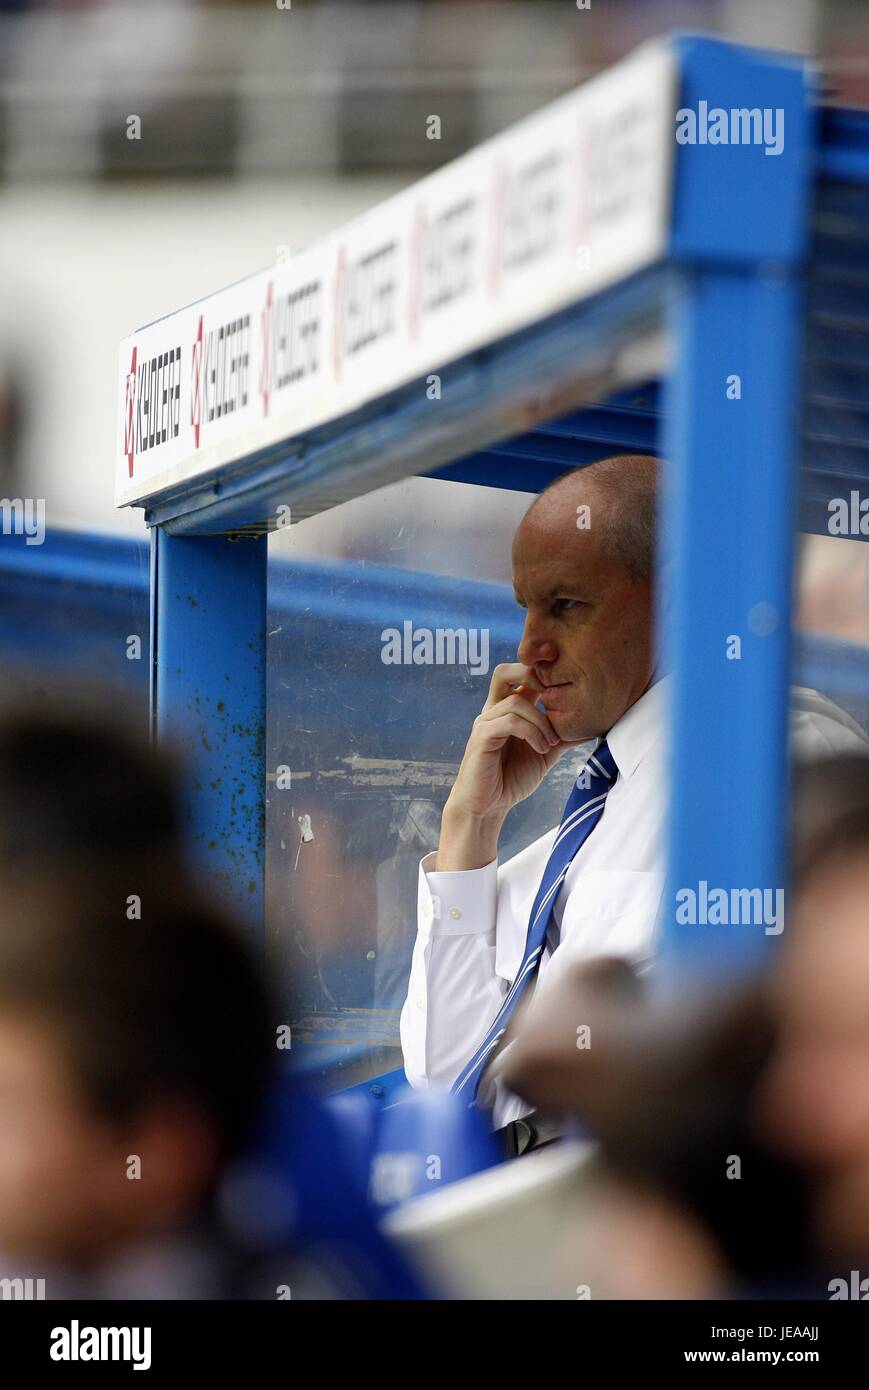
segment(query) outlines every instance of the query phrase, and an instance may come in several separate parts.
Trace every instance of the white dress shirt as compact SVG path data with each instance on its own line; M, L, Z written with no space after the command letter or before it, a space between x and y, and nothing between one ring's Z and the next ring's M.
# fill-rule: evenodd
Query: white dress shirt
M450 1086L472 1056L496 1015L522 960L530 912L558 827L554 827L500 867L497 859L477 870L436 872L436 851L421 859L418 884L418 928L407 995L401 1015L401 1039L406 1073L411 1086ZM547 942L533 989L546 990L575 963L603 955L624 957L641 968L650 961L658 930L665 884L666 701L669 676L657 681L610 730L606 740L620 774L606 799L602 816L573 859L557 897ZM867 746L861 728L831 701L811 690L792 687L791 742L793 755L806 759ZM493 1125L498 1128L531 1109L496 1078L485 1073L479 1092L480 1103L491 1107ZM593 745L575 754L577 775Z

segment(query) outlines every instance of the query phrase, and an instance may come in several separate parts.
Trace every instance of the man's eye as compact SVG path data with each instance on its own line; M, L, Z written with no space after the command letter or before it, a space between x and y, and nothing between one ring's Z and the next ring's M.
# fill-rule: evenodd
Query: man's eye
M574 599L560 598L555 601L554 608L557 610L564 611L570 608L578 605L579 601Z

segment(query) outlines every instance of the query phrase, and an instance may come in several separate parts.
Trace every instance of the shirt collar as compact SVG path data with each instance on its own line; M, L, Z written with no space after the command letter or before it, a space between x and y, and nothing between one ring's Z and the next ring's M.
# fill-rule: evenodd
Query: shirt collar
M666 704L670 682L670 676L662 676L621 716L606 735L606 741L621 776L626 779L631 776L652 745L663 737L666 729Z

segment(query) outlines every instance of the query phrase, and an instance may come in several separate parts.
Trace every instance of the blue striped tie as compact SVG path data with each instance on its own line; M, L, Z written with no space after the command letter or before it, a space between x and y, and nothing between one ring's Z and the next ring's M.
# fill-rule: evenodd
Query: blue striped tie
M615 762L604 740L591 756L577 778L566 805L531 911L524 954L514 981L485 1037L453 1086L453 1091L463 1093L471 1104L475 1102L482 1074L504 1033L512 1015L539 966L558 892L574 857L601 817L607 795L618 775Z

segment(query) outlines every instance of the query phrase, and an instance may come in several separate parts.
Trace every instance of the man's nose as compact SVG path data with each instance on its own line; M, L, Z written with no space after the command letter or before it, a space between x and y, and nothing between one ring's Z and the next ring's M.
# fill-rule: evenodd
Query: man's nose
M540 662L553 662L558 658L557 646L550 636L535 619L527 615L521 639L517 649L518 661L530 666Z

